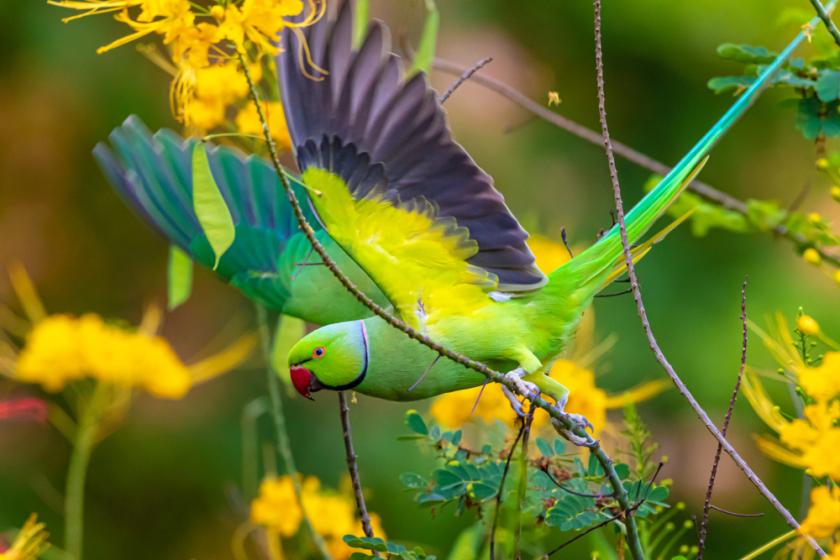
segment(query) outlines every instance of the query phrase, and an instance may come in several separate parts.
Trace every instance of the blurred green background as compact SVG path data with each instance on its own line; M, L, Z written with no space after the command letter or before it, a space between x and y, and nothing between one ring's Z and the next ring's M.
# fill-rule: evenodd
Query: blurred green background
M50 312L96 312L137 322L146 303L165 301L166 243L135 217L109 188L89 152L130 113L137 113L151 128L177 127L168 111L168 77L130 46L97 57L95 49L125 32L108 17L90 17L66 26L59 21L65 13L38 0L3 0L0 13L0 267L20 259L32 275ZM90 468L87 503L88 558L230 558L230 537L244 515L229 491L241 478L241 408L265 392L264 375L256 358L250 367L196 389L184 401L164 402L140 395L123 428L97 448ZM696 2L607 2L604 9L607 97L612 136L664 162L675 162L727 107L732 98L712 94L704 85L711 76L740 72L740 67L715 56L716 45L728 41L780 48L797 32L797 25L780 26L778 17L791 7L808 7L801 0L703 0ZM784 241L716 232L697 240L683 227L653 252L639 269L650 316L665 352L715 418L721 418L736 374L740 350L739 291L744 274L750 277L748 313L756 322L777 309L791 316L800 304L839 337L838 287L799 258ZM456 136L495 180L528 229L557 237L564 226L573 245L584 246L610 221L611 194L603 151L529 116L504 98L468 83L446 105ZM439 55L467 65L488 55L496 59L482 72L510 83L542 103L553 89L563 98L557 112L597 128L590 2L447 0L443 5ZM734 196L792 200L807 182L813 186L803 206L840 222L840 205L831 203L823 178L815 172L813 147L794 130L794 111L780 107L781 94L770 91L718 147L701 178ZM423 544L429 552L445 553L457 533L473 519L419 510L397 480L401 471L431 472L432 456L410 443L396 441L407 405L361 399L352 416L364 483L370 490L369 507L380 514L390 537ZM69 450L66 441L48 427L0 424L0 528L19 526L29 511L38 511L60 543L60 496ZM674 390L642 405L642 414L670 459L663 476L675 479L675 495L697 516L715 445ZM183 358L197 357L253 325L253 308L242 296L201 269L190 302L166 317L164 333ZM708 558L732 558L785 531L783 523L725 458L714 503L741 511L768 511L763 519L736 519L713 514ZM598 300L596 308L598 336L617 335L619 343L599 367L599 383L613 392L663 375L647 349L630 296ZM315 404L295 399L289 404L290 431L300 470L336 487L345 471L335 396L320 393ZM759 456L750 434L762 428L745 402L738 402L731 438L793 511L799 511L800 476ZM423 13L421 1L372 2L372 13L389 21L396 36L416 40ZM648 172L618 160L627 201L637 201ZM751 343L750 363L768 366L772 362L757 342ZM5 274L0 275L0 299L13 302ZM445 89L452 77L434 74L435 86ZM25 391L4 386L0 398Z

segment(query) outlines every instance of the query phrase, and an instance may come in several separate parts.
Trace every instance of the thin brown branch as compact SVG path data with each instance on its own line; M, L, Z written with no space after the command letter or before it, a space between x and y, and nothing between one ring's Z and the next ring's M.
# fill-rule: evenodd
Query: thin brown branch
M749 279L745 277L741 290L741 309L740 316L742 335L740 365L735 383L721 429L721 435L726 436L734 408L739 392L746 365L747 357L748 333L746 310L746 290ZM699 540L697 560L702 560L704 554L708 527L709 513L712 506L711 502L713 490L722 452L722 446L718 442L706 491L703 512L699 530Z
M346 395L344 391L338 391L338 397L339 407L348 471L350 476L358 513L365 536L370 538L374 536L370 518L367 508L359 473L357 458L352 439L352 433L349 412L349 407Z
M633 267L633 259L630 245L628 241L621 192L606 117L603 68L603 56L601 36L601 0L593 0L594 12L594 24L595 58L597 83L598 110L604 145L608 162L610 178L612 182L617 214L625 260L627 265L634 297L641 305L641 296ZM645 557L635 527L635 519L632 511L626 511L628 529L627 542L631 552L636 551L633 556ZM629 530L632 525L633 531Z
M564 413L540 396L522 393L515 384L501 373L480 362L446 348L429 337L419 332L377 304L354 284L338 266L316 237L314 231L303 213L302 209L280 163L273 137L272 137L260 102L258 93L243 55L238 53L239 60L248 84L251 98L256 108L272 164L284 190L298 224L313 249L320 257L328 269L345 289L361 303L391 326L399 330L412 339L426 346L441 355L461 365L482 374L489 379L505 386L513 392L530 401L532 405L541 408L547 412L552 419L552 425L560 435L567 438L569 433L577 437L589 450L603 468L621 506L626 510L630 508L630 503L626 492L610 458L595 439L587 432L586 428L569 415ZM631 528L636 531L635 525Z
M489 63L494 59L491 57L485 57L463 71L456 81L450 85L448 89L438 98L440 103L441 104L445 103L448 99L458 88L478 71Z
M764 516L764 512L748 513L741 513L728 510L712 504L710 507L713 510L726 515L734 517L749 518L755 518Z
M470 80L504 97L547 122L580 138L595 145L602 146L602 138L600 134L568 118L549 110L514 88L499 80L480 74L474 74ZM747 217L749 215L747 203L722 191L704 182L695 179L687 188L708 201ZM616 140L612 140L614 153L643 168L663 176L670 171L671 167ZM784 238L799 247L809 244L808 240L800 234L791 231L783 225L777 225L770 230L777 236ZM431 68L450 74L459 75L467 69L459 64L436 57ZM840 268L840 257L831 254L818 247L814 247L825 261Z
M831 35L839 47L840 45L840 31L832 20L830 14L822 4L820 0L809 0L815 9L819 17L823 22L826 28Z
M613 147L609 134L605 104L603 57L601 42L601 0L593 0L595 12L595 49L599 120L601 125L604 148L607 156L625 262L639 317L650 348L657 360L671 379L682 396L686 399L709 432L716 438L723 448L758 490L773 506L793 529L799 529L799 523L769 489L736 450L721 433L674 369L659 346L647 316L627 236L624 207L616 167ZM825 557L826 553L822 549L812 538L808 538L808 542L821 557Z
M517 445L524 433L525 425L523 424L518 431L516 436L511 445L508 453L500 480L499 489L495 498L495 505L490 533L489 550L489 554L490 560L495 560L496 529L498 524L498 519L502 504L504 486L509 470L511 461Z

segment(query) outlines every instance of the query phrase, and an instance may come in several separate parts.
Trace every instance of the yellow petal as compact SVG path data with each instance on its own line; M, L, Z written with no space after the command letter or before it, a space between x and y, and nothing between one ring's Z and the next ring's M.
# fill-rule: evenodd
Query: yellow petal
M237 341L222 351L196 363L189 366L189 371L194 383L200 383L206 381L233 369L242 363L250 354L257 342L256 334L250 333L240 337Z
M806 466L801 456L785 448L775 441L760 435L755 435L756 444L763 453L772 459L787 465L802 469Z
M779 412L775 404L771 401L758 377L752 369L747 369L745 373L742 388L744 395L758 416L772 429L778 433L786 427L787 423Z
M30 277L23 266L18 262L13 262L9 268L9 276L12 287L21 303L24 311L29 320L33 323L38 322L46 316L45 310Z
M643 383L621 393L614 395L608 395L606 402L606 408L609 409L621 408L628 404L634 404L651 398L667 389L671 385L668 380L663 379Z

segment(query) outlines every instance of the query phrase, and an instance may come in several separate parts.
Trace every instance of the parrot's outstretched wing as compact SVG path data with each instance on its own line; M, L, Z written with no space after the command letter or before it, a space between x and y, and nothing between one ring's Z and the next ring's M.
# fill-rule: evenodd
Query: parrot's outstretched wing
M523 292L540 288L546 281L526 243L527 235L507 207L501 194L495 190L491 179L452 138L439 103L424 74L418 73L405 80L400 58L389 51L388 30L379 22L372 23L359 50L352 49L352 11L349 2L343 3L335 19L324 18L303 33L314 63L327 72L318 80L304 73L294 55L301 46L293 34L284 35L284 54L277 58L287 122L304 183L319 192L310 198L320 220L330 234L380 286L405 320L416 325L419 316L440 309L452 314L487 301L490 291Z
M230 212L235 228L235 241L221 258L216 272L224 279L274 309L298 316L312 322L323 323L360 318L370 315L366 309L348 300L349 295L323 266L301 266L313 260L311 248L300 230L275 172L268 162L256 156L246 156L235 149L208 144L208 158L214 178ZM213 268L215 256L194 211L192 185L192 152L199 139L184 139L172 131L162 129L153 135L136 116L131 116L109 135L110 146L103 143L97 145L93 153L109 181L131 208L172 243L184 250L197 262L209 268ZM320 230L318 234L356 282L377 300L384 301L368 277ZM306 200L306 192L301 184L293 180L293 187L301 200Z

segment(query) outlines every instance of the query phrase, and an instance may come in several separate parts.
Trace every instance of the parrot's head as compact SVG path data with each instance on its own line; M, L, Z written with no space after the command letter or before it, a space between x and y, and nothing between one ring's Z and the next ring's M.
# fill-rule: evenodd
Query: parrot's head
M298 341L290 351L288 360L292 384L302 396L311 399L311 393L324 389L339 390L351 389L361 383L367 373L369 362L369 346L366 328L364 322L360 321L337 323L316 329Z

